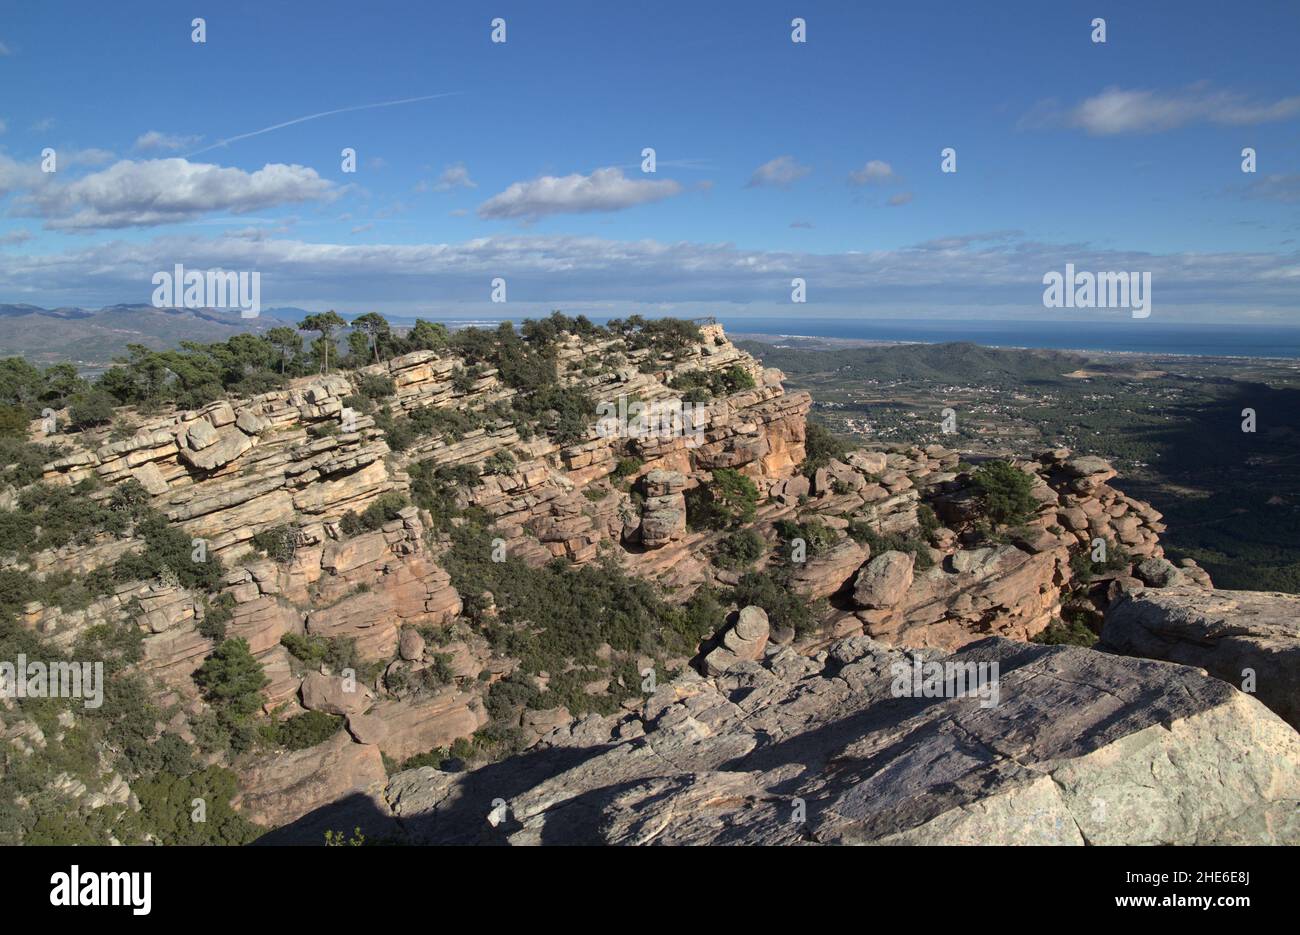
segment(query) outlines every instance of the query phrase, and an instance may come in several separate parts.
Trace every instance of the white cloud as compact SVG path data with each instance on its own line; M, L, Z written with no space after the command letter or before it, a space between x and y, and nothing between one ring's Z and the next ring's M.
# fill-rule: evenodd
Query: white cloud
M879 160L870 160L861 168L850 173L849 180L853 185L882 184L894 181L897 177L889 163Z
M0 234L0 246L21 244L31 239L33 235L25 229L19 229L5 234Z
M0 57L7 57L13 54L11 50L4 42L0 41Z
M796 274L816 284L819 305L884 314L920 313L946 317L1065 317L1042 309L1042 275L1072 262L1081 270L1151 270L1155 317L1232 321L1240 309L1264 310L1276 320L1296 320L1295 289L1300 253L1210 253L1156 254L1027 241L1004 232L947 238L899 249L851 253L745 250L731 244L618 240L568 236L502 236L432 244L315 243L301 240L167 235L143 242L121 240L54 254L8 256L0 268L0 293L46 306L149 300L151 274L182 261L187 268L255 269L262 273L264 303L285 304L367 302L400 314L426 310L432 293L449 306L487 304L484 285L494 275L508 278L517 315L542 314L554 307L601 304L606 310L667 302L708 315L708 307L787 309L789 281ZM1084 311L1076 316L1097 321L1107 313Z
M0 198L11 192L30 187L41 182L41 173L35 163L20 163L0 151Z
M122 160L109 168L68 183L48 182L35 188L21 199L14 213L45 218L47 229L87 230L153 226L191 220L218 210L241 214L270 206L332 198L336 193L333 185L309 168L297 165L269 164L252 173L235 168L191 162L181 158L140 161Z
M1041 102L1022 118L1019 126L1031 128L1062 125L1082 129L1089 134L1101 136L1134 133L1154 133L1196 124L1209 124L1225 126L1244 126L1289 119L1300 115L1300 95L1270 101L1253 101L1240 93L1214 89L1205 83L1199 83L1177 91L1129 89L1112 86L1063 113L1054 101Z
M682 185L671 180L628 179L619 168L601 168L588 175L574 174L564 177L544 176L530 181L514 183L479 206L478 215L485 219L507 219L514 218L530 221L549 215L569 213L611 212L662 200L682 192Z
M808 175L812 171L810 167L798 164L791 155L783 155L771 160L757 168L753 173L746 187L774 186L783 188L788 187L794 182Z
M7 129L7 125L3 119L0 119L0 133L4 133Z
M894 195L889 198L887 202L888 206L901 206L910 203L913 199L913 192L903 192Z
M163 151L176 151L194 146L201 141L202 136L196 135L173 135L154 130L150 130L138 137L133 145L135 149L142 152Z
M55 124L54 118L50 117L46 117L36 121L32 125L33 132L45 132L51 129Z
M464 188L468 189L477 188L477 183L473 181L467 169L463 163L455 163L444 168L437 180L432 184L422 181L418 184L416 190L422 192L431 190L437 192L444 192L458 188Z

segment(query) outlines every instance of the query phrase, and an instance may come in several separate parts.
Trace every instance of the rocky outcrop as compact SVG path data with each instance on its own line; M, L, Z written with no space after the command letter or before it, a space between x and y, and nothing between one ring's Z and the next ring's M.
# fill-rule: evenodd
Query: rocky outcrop
M263 712L282 717L309 710L344 716L347 728L311 750L256 758L241 774L240 810L263 825L295 823L345 797L438 839L633 841L889 842L975 839L1109 842L1233 840L1226 816L1233 795L1249 805L1238 831L1244 840L1292 840L1280 803L1294 798L1295 776L1277 763L1295 752L1253 701L1185 670L1088 653L1019 647L986 636L1028 640L1060 614L1067 594L1087 592L1099 607L1165 606L1153 597L1211 584L1194 562L1170 563L1160 549L1161 514L1109 486L1117 473L1105 461L1060 449L1014 465L1029 477L1035 506L1025 524L989 533L970 474L957 452L935 445L844 452L801 475L809 394L784 390L781 372L764 368L707 324L698 343L668 355L602 338L560 337L553 349L561 382L620 414L633 399L658 415L683 410L675 377L705 370L747 373L746 389L708 399L678 431L642 433L599 421L559 442L543 423L511 421L516 393L495 371L422 350L354 372L299 380L280 391L137 420L128 439L95 429L68 437L68 451L44 469L51 485L98 479L97 499L134 480L157 510L224 564L220 594L194 594L169 579L128 583L74 611L28 604L22 623L65 650L98 623L130 621L144 633L140 669L158 680L162 707L178 706L176 730L205 709L190 676L213 649L205 616L221 607L226 635L244 638L266 674ZM395 777L380 800L381 756L397 762L449 746L489 725L485 694L517 666L460 616L470 603L476 625L496 613L491 593L458 594L446 569L449 531L415 506L357 518L369 506L445 470L457 479L437 493L490 519L505 553L536 566L560 557L580 566L606 556L683 602L703 583L726 589L748 569L796 562L779 584L815 605L827 626L797 634L756 606L741 607L693 649L695 670L648 699L628 698L575 720L567 707L523 711L506 726L513 748L534 747L508 776L494 763L466 775L424 770ZM889 693L888 667L905 659L888 646L954 651L957 661L998 662L1009 675L1002 708L983 709L965 699L904 699ZM726 530L688 528L686 503L724 467L748 476L759 493L753 529L769 548L746 568L710 563ZM1272 626L1222 638L1216 624L1200 624L1220 646L1195 665L1228 671L1248 648L1259 658L1260 698L1280 706L1281 671L1291 658ZM449 427L393 444L372 418L350 410L367 378L393 381L386 403L397 416L444 409ZM32 558L33 572L87 574L143 544L107 536ZM1255 742L1264 753L1212 781L1202 766L1215 731L1234 752ZM807 561L772 554L785 520L812 525ZM368 674L363 680L299 649L324 643ZM1195 792L1179 801L1139 783L1144 768ZM1077 559L1100 541L1108 552L1082 584ZM1131 651L1180 659L1185 651L1130 637ZM1112 824L1082 814L1088 797L1110 803ZM1141 807L1160 817L1146 832L1125 817ZM784 820L799 799L804 821Z
M721 643L704 657L704 671L710 675L720 675L742 662L753 662L762 658L770 636L770 625L766 611L756 606L747 606L738 611L734 624L723 632Z
M1289 723L1300 731L1300 597L1284 593L1213 590L1186 586L1157 590L1149 589L1127 595L1107 612L1099 646L1113 652L1195 666L1254 695Z
M241 773L241 790L232 803L247 818L257 824L270 828L289 824L318 809L338 802L353 794L376 796L384 786L385 774L379 747L352 743L346 734L337 734L329 741L305 750L284 754L259 763Z
M1251 697L1190 668L1069 648L1047 648L991 639L927 661L997 669L997 691L941 699L900 691L917 664L908 655L861 636L840 642L814 660L783 650L761 665L750 663L715 679L688 677L661 688L644 706L644 737L541 750L483 771L459 775L426 769L399 774L388 785L385 799L406 834L422 841L597 844L954 844L1204 844L1300 842L1300 735Z

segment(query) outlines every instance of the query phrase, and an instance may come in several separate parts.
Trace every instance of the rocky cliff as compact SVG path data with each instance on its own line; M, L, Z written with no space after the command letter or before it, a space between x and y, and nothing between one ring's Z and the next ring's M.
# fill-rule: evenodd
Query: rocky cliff
M617 337L561 335L550 350L561 385L602 406L575 428L551 409L524 420L528 387L508 384L494 368L426 350L343 373L293 381L287 389L154 416L123 409L109 428L53 437L65 453L44 467L45 484L77 487L105 504L127 483L223 573L213 594L182 586L170 575L121 583L78 610L29 602L22 621L35 635L65 649L102 624L139 629L143 648L136 668L152 679L170 730L189 740L208 709L193 676L217 645L211 618L222 614L224 635L243 639L265 675L261 717L278 721L309 711L340 718L341 730L305 749L213 756L240 774L236 808L262 826L319 829L341 800L360 801L387 828L439 840L822 841L1037 840L1059 842L1293 840L1296 735L1250 697L1182 667L1024 645L1069 617L1099 625L1109 608L1108 649L1192 664L1231 681L1243 659L1260 654L1294 676L1294 660L1259 641L1236 639L1213 659L1174 647L1204 643L1194 623L1183 637L1148 622L1166 593L1201 601L1211 582L1194 563L1164 560L1159 513L1114 489L1108 463L1061 449L1016 462L1033 503L1013 525L991 526L973 467L945 447L810 451L805 417L812 401L732 345L717 325L704 325L688 346L631 348ZM741 601L684 654L602 643L590 661L573 656L529 669L510 649L528 636L527 608L499 608L480 585L453 585L455 531L469 522L491 529L492 550L530 567L615 567L679 606L701 593L740 593L765 573L814 612L797 626ZM906 648L1002 665L1010 705L991 710L889 697L881 676ZM389 771L409 758L509 732L521 780L494 788L501 765L471 758L470 772ZM87 574L143 547L139 536L104 533L31 557L32 575ZM752 486L753 512L743 523L688 523L688 512L739 476ZM602 713L581 717L546 696L561 679L579 679ZM1196 788L1197 808L1138 781L1161 763L1171 788ZM741 562L729 550L740 526L758 542ZM541 775L580 749L582 762L553 779ZM804 801L808 819L794 824L781 816L795 797ZM525 677L531 701L493 689ZM631 675L680 672L665 688ZM1226 754L1232 774L1210 777L1208 763ZM1295 723L1278 690L1260 697ZM1110 803L1106 819L1090 817L1093 798ZM490 822L482 801L506 801ZM449 807L467 823L434 820ZM365 393L382 384L382 411Z
M853 637L811 657L787 649L713 679L688 676L662 688L647 701L632 739L614 739L615 725L592 720L545 738L539 751L502 769L463 773L418 769L392 777L381 800L396 820L390 831L428 842L538 844L1186 844L1295 843L1300 840L1300 735L1250 697L1190 668L1112 656L1083 649L1038 647L996 638L973 643L954 655L924 653L929 664L998 668L1000 698L987 707L980 697L905 697L896 690L900 672L910 676L917 659L864 637Z

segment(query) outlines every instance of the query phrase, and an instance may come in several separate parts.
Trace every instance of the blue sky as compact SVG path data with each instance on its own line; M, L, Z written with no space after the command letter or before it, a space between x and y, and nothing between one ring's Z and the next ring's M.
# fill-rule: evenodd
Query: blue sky
M667 3L223 4L189 10L170 3L4 5L0 27L0 301L53 305L149 301L151 273L175 265L261 271L263 304L455 317L567 310L885 317L1042 318L1042 274L1071 262L1081 269L1152 270L1155 314L1164 319L1300 323L1300 13L1297 3L998 3ZM507 279L509 310L486 303L491 278ZM808 306L791 309L789 280L807 279ZM956 148L958 172L940 173L940 150ZM191 42L191 17L206 17L207 43ZM792 17L807 20L807 43L790 42ZM490 43L491 18L506 19L507 42ZM1256 148L1258 172L1242 173L1240 151ZM641 173L642 148L656 149L658 172ZM44 147L58 154L56 173L39 172ZM341 171L342 148L357 150L357 172ZM1091 42L1093 18L1106 18L1107 42ZM260 133L301 117L343 110Z

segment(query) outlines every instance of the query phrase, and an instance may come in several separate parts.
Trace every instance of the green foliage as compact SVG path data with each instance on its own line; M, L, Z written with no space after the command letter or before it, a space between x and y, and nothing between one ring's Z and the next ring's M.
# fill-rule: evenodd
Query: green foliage
M341 518L340 530L346 535L350 536L379 529L385 524L399 518L398 513L411 504L404 494L396 491L389 491L376 498L359 515L354 511L350 511Z
M800 467L801 473L811 480L816 471L828 465L831 460L842 460L848 452L847 444L819 423L810 421L806 423L805 458Z
M290 561L295 553L300 532L296 525L284 524L254 534L250 542L253 547L275 561L282 563Z
M703 336L698 326L688 321L670 318L647 320L636 314L624 320L612 319L605 326L612 333L621 334L629 350L650 349L654 358L663 355L675 358L683 351L702 342Z
M693 655L699 641L700 606L673 607L665 602L650 583L630 576L611 560L574 567L559 559L537 569L507 554L505 562L492 562L492 532L475 521L449 529L453 545L442 561L464 599L466 616L480 627L496 652L520 660L518 674L503 688L495 688L497 711L527 703L546 708L564 705L573 713L614 712L620 701L640 692L639 678L631 683L616 670L627 659L643 655L653 658ZM547 690L534 697L529 689L537 689L530 676L545 670L551 677ZM486 590L493 595L496 615L487 614L477 596ZM609 679L609 688L600 694L588 694L585 684ZM603 643L613 648L615 658L609 663L596 655Z
M992 460L979 465L972 478L981 495L984 512L994 523L1001 525L1018 525L1024 523L1036 511L1038 504L1030 494L1033 484L1029 475L1004 460Z
M484 475L506 475L514 473L517 467L516 459L508 450L501 450L496 452L487 459L484 466Z
M180 529L170 526L162 515L152 514L136 524L135 535L145 539L145 550L140 553L128 553L120 558L113 567L113 578L119 582L154 579L170 571L183 587L215 593L222 587L224 570L219 557L205 553L203 561L194 561L195 555L190 538Z
M262 704L261 689L271 682L264 675L261 664L253 657L245 640L238 638L224 640L195 672L193 678L205 699L212 705L215 719L214 739L239 753L251 746L253 740L248 721Z
M215 643L220 643L225 640L226 636L227 625L233 617L234 597L228 593L222 593L214 600L205 605L203 619L197 624L196 628L201 635Z
M437 352L443 351L447 347L448 339L448 331L445 325L438 323L432 323L418 318L415 324L406 335L404 352L419 350L427 350Z
M317 332L320 336L313 344L313 354L321 361L322 371L328 372L330 351L334 343L334 336L335 332L347 326L347 322L331 309L327 312L308 315L297 325L300 330Z
M789 544L795 539L803 539L806 549L806 558L810 559L827 553L841 538L836 531L821 521L815 519L801 523L785 520L777 521L775 528L786 544L780 553L784 559L788 559L790 552Z
M1031 638L1031 642L1050 645L1067 645L1087 647L1093 647L1098 639L1098 635L1091 630L1082 620L1077 619L1068 623L1058 619L1053 619L1047 628Z
M162 845L242 845L250 843L264 831L238 814L229 803L237 791L237 779L230 770L212 766L181 777L165 771L131 786L142 806L139 814L127 824L142 837L147 832ZM195 821L196 810L195 799L203 802L203 821Z
M734 469L720 468L714 470L712 482L706 485L701 485L686 492L686 500L688 524L694 529L724 529L751 522L756 514L758 491L752 480Z
M741 607L755 605L765 610L773 627L792 627L799 635L809 632L816 627L815 605L794 592L789 586L783 575L764 572L751 571L744 574L738 583L726 596L726 600Z
M44 465L60 456L62 450L58 447L26 442L16 438L0 438L0 483L20 487L28 485L40 479L43 473Z
M858 520L850 522L847 532L855 541L869 545L872 557L888 551L896 551L910 553L914 559L914 569L919 572L929 569L934 564L927 541L916 531L906 535L897 533L883 534L878 533L866 522Z
M115 399L106 392L96 389L73 397L69 407L69 416L72 427L79 430L109 423L113 420Z
M715 371L702 369L692 370L676 375L669 383L670 388L681 391L685 400L691 402L705 402L716 396L728 396L741 391L754 388L755 382L750 372L740 365L734 365L724 371Z
M473 465L465 464L452 466L438 465L431 459L418 463L409 468L412 498L416 504L430 514L434 530L446 528L452 519L461 514L456 502L459 489L478 486L483 482Z
M266 732L269 740L291 751L306 749L324 742L343 728L344 717L319 711L308 711L282 720L268 723Z
M768 545L753 529L745 528L733 532L724 537L717 545L713 561L720 567L728 569L738 569L750 566L765 554Z
M373 374L367 374L359 377L354 383L358 394L370 400L379 400L388 398L396 394L396 386L391 377Z
M620 458L611 476L617 479L624 479L635 475L641 470L643 463L641 459L634 457L624 457Z

